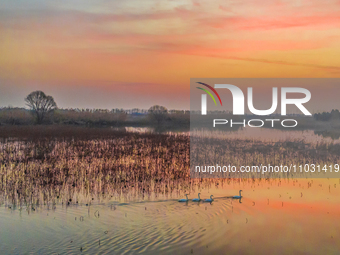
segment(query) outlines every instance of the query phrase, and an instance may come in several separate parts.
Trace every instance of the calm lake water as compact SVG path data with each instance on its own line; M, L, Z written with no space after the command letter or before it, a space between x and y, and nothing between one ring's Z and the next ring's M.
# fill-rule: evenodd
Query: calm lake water
M205 131L208 133L212 133L215 138L217 135L224 138L243 139L252 139L264 141L275 141L298 140L302 140L307 142L316 143L320 142L333 143L340 143L340 139L333 139L329 137L326 137L321 134L317 134L312 130L284 130L265 128L258 128L244 127L246 128L241 128L235 131L215 131L213 132L209 131ZM133 133L154 133L154 128L145 127L135 128L137 127L125 127L125 131ZM190 135L190 132L165 132L168 134L181 134ZM195 131L191 133L195 133Z
M297 131L295 130L289 131L285 131L276 129L264 128L255 128L247 127L245 128L241 128L236 131L205 131L207 136L211 135L211 137L215 137L230 139L239 139L244 140L248 139L253 140L258 140L266 142L288 141L299 140L304 141L308 143L340 143L340 139L333 139L329 137L323 137L325 136L315 134L314 131L310 130ZM201 133L200 129L198 133ZM197 131L194 131L193 134Z
M88 199L81 193L74 192L72 202L68 205L61 199L57 199L55 206L51 203L39 206L24 206L13 209L13 205L6 200L9 194L4 196L0 208L0 254L7 254L279 254L339 254L340 250L340 179L299 179L295 180L250 180L236 181L216 180L194 185L189 184L189 199L196 198L199 191L204 199L213 194L215 198L214 203L178 203L178 199L183 198L186 191L180 189L166 194L161 192L157 193L141 194L132 189L126 193L102 198L94 197L90 206L86 206L82 201ZM241 201L228 198L228 196L237 195L239 189L243 189L243 197Z
M0 203L0 254L290 254L340 254L340 179L235 179L194 180L180 174L188 171L189 147L187 138L143 136L139 137L134 135L121 138L93 141L49 141L48 145L23 142L6 142L0 146L2 153ZM288 132L266 129L244 129L234 132L220 132L220 137L244 140L279 141L302 140L308 143L336 142L315 134L311 131L294 131ZM215 200L211 203L190 201L200 193L203 200L213 195ZM184 198L187 192L191 200L187 203L179 203L178 199ZM243 189L243 199L229 198L238 194ZM302 154L303 159L308 161L312 156ZM140 175L150 173L144 169L152 169L152 175ZM242 161L245 155L240 151L239 156ZM326 161L332 154L325 154ZM32 181L37 175L39 180Z

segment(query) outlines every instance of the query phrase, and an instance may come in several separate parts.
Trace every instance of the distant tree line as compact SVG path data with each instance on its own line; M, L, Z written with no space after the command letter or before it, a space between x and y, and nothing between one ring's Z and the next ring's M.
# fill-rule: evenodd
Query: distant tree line
M340 114L339 110L336 109L335 111L334 109L330 112L326 112L318 113L314 114L314 116L315 120L320 121L325 121L336 120L340 120Z
M29 94L25 99L26 105L29 108L18 108L8 107L0 108L0 125L20 125L43 124L58 124L75 125L98 126L122 126L126 125L147 126L189 126L190 118L190 111L173 110L169 110L163 106L156 105L151 107L147 110L139 109L135 108L130 110L116 109L109 110L105 109L61 109L57 107L57 105L52 96L47 95L41 91L36 91Z

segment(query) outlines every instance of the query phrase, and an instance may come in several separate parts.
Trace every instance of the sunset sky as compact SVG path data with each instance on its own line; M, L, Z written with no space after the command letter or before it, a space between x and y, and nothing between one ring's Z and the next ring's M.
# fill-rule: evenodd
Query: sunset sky
M85 0L29 0L0 0L0 106L24 106L24 96L35 90L41 90L54 97L59 107L100 108L148 108L155 104L161 104L170 109L189 109L189 92L190 78L243 77L340 77L340 0L290 0L286 1L272 0L240 0L226 1L208 0L204 1L196 0L175 1L137 0L120 1L99 0L95 1Z

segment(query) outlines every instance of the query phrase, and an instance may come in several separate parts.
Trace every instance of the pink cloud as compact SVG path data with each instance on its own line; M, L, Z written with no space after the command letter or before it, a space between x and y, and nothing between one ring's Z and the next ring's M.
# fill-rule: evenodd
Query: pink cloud
M338 41L338 37L332 39L330 34L321 38L315 38L311 40L296 38L296 40L272 40L270 34L263 38L253 39L248 38L257 38L257 31L274 31L282 29L306 28L327 30L329 28L337 28L340 23L340 16L339 12L320 13L312 12L308 9L307 15L297 14L291 11L286 13L288 7L281 1L274 1L266 9L281 7L286 11L279 14L282 16L259 15L255 16L236 15L230 11L236 6L227 7L219 5L216 13L206 13L203 8L178 7L171 10L154 12L138 13L105 14L101 13L91 13L76 11L63 11L59 10L43 12L26 12L22 15L5 15L0 18L0 29L20 29L28 35L41 34L50 50L54 47L65 47L71 51L77 49L79 45L86 45L83 51L102 52L110 54L120 54L119 50L124 54L139 51L153 51L169 53L227 58L231 55L243 52L274 51L281 51L315 49L328 47L331 42ZM132 26L148 20L158 20L165 28L161 33L141 32L137 30L133 32L109 31L102 26L113 22L117 24L126 22L130 22ZM168 19L179 18L179 23L185 28L182 32L168 26ZM237 36L243 32L248 34L247 39ZM259 5L261 0L250 1L254 5ZM200 6L200 2L193 0L193 6ZM226 35L230 35L230 39L226 40Z
M195 0L191 1L193 2L193 6L197 6L198 7L202 5L198 2L200 1Z
M267 16L259 17L246 17L236 16L227 17L223 16L211 17L207 17L200 19L200 24L203 26L209 26L215 28L219 28L224 29L228 28L232 29L251 30L270 30L290 28L301 27L309 27L313 28L320 27L338 27L340 23L340 13L332 13L330 14L319 15L303 16L285 16L265 17Z
M313 16L281 17L278 19L271 19L267 20L255 19L251 22L247 24L241 25L242 29L250 30L255 29L280 29L284 28L303 27L317 27L321 26L325 27L337 27L340 23L340 14L338 13L327 15L319 15Z
M226 12L232 12L232 8L223 6L221 5L219 5L219 9L220 9Z

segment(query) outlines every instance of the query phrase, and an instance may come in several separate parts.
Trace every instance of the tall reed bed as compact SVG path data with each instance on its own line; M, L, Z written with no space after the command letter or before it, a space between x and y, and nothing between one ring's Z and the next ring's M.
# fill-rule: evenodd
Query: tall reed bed
M187 136L179 135L163 135L116 133L111 131L110 135L106 134L104 138L99 137L88 139L82 136L75 136L63 138L47 138L19 140L7 139L0 144L0 189L7 198L11 197L16 200L26 203L36 203L35 193L43 190L46 202L51 197L61 197L61 191L70 191L69 197L74 190L81 190L85 194L94 196L100 194L111 194L137 187L141 193L157 189L157 184L189 179L189 142Z
M41 126L33 127L0 128L0 172L0 204L6 203L14 207L25 205L35 206L40 205L53 206L59 203L69 205L82 203L90 205L93 200L108 199L133 195L142 199L157 194L168 194L192 189L196 185L222 183L226 180L190 179L190 155L214 164L254 165L265 164L316 163L320 164L339 163L340 155L339 145L335 144L321 143L311 144L301 140L270 142L226 138L214 140L210 137L198 136L193 136L194 142L190 145L190 139L189 135L163 134L139 134L114 132L110 129L92 129L75 127ZM270 176L277 178L286 176Z
M234 173L215 173L212 175L209 173L202 173L196 174L194 168L191 169L192 176L199 178L209 177L252 178L285 178L308 177L312 178L323 177L334 177L339 178L340 173L334 173L334 164L340 164L340 144L322 141L320 142L307 142L302 139L294 139L270 141L265 140L232 138L223 132L215 134L211 132L205 132L193 132L190 139L191 149L190 153L192 166L223 166L236 166L237 171L242 166L286 166L291 167L292 172L282 173L268 173L264 175L259 173L242 173L238 172ZM326 165L328 169L328 173L323 171L319 173L306 172L304 168L307 163L309 168L312 164L321 166L321 170ZM330 165L333 165L333 171L330 175ZM299 166L302 166L303 171L301 174ZM293 173L295 165L297 172Z

